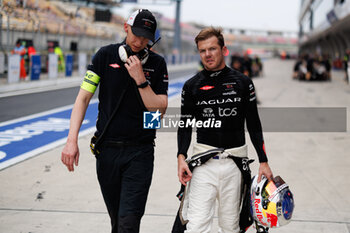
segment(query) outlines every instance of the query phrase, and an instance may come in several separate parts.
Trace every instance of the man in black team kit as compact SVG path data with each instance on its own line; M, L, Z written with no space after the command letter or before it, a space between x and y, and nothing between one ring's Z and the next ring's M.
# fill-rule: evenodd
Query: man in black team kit
M242 174L232 159L228 159L227 154L241 158L247 156L247 149L244 126L245 122L259 159L260 165L258 175L260 181L262 174L271 180L272 173L267 161L261 125L257 109L256 97L254 91L254 86L250 78L226 66L224 56L227 50L224 44L223 36L220 29L210 27L202 30L195 39L204 69L186 82L183 87L181 113L185 127L178 128L178 174L180 182L185 186L189 182L186 193L188 199L187 220L188 220L186 233L197 233L210 232L214 213L214 206L217 198L219 206L218 212L220 229L222 233L238 233L240 229L239 224L242 189ZM194 119L198 122L214 121L214 124L197 124L197 141L192 149L194 155L216 148L221 148L225 149L224 153L219 153L204 164L195 168L192 174L185 160L190 146L192 129L188 123Z
M126 39L121 43L109 45L101 48L94 57L91 65L89 65L83 82L72 111L70 128L66 144L62 152L62 161L67 167L69 171L74 171L74 165L78 165L79 156L78 139L78 133L89 103L98 85L100 85L99 96L98 119L96 125L97 130L95 134L97 142L93 143L96 157L97 174L103 196L111 221L112 233L134 233L139 232L140 222L143 215L153 172L155 129L143 129L143 112L151 110L164 113L167 106L167 99L168 77L165 59L146 48L150 39L153 43L157 24L154 15L147 10L136 10L124 25Z

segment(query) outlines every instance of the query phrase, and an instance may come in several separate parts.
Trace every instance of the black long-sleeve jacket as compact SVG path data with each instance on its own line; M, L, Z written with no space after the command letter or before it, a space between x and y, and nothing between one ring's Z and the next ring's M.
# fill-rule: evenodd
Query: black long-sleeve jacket
M214 72L203 70L187 81L183 86L181 104L181 120L184 126L178 128L178 154L184 154L187 158L187 152L190 145L193 126L196 126L197 134L197 142L213 146L227 149L245 145L245 122L251 139L257 153L260 162L267 162L261 124L258 112L254 85L250 78L226 66L224 69Z

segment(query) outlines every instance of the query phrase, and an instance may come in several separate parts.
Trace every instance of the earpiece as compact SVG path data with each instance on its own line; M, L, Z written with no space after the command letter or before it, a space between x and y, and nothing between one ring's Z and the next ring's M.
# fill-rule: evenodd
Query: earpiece
M121 61L125 63L128 57L131 55L129 51L129 54L128 51L130 47L125 45L121 45L118 50L119 56L121 60Z
M142 50L137 53L134 53L131 48L126 44L120 45L118 51L120 59L125 63L128 57L132 55L136 55L140 60L142 65L144 65L147 61L149 55L148 50L146 48Z

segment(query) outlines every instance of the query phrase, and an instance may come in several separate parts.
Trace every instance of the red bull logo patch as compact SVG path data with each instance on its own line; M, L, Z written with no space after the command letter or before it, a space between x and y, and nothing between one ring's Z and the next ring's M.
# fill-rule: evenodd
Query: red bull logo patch
M276 215L267 213L266 212L267 220L270 224L271 227L276 227L277 225L278 219Z

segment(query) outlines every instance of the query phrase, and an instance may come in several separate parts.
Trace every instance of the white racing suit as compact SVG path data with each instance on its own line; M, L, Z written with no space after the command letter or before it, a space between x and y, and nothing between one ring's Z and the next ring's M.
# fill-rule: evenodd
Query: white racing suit
M195 168L193 174L191 181L187 185L180 209L180 218L184 224L187 222L185 233L205 233L211 231L213 218L214 217L216 200L218 200L218 222L221 233L239 233L240 229L239 225L242 195L243 180L241 171L233 160L227 157L231 155L240 158L247 158L247 145L239 147L228 149L209 160L204 164ZM216 148L214 147L198 143L194 145L193 153L194 155Z

